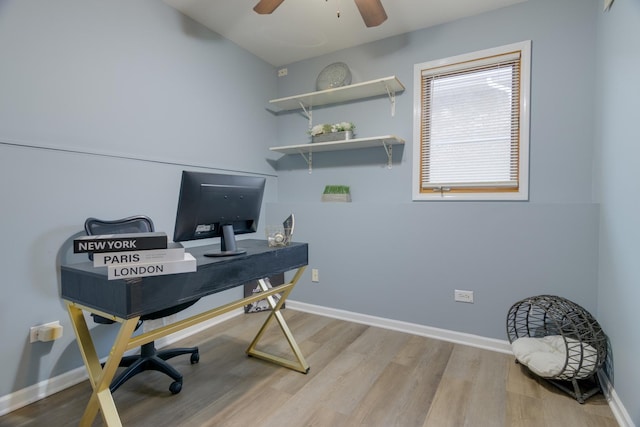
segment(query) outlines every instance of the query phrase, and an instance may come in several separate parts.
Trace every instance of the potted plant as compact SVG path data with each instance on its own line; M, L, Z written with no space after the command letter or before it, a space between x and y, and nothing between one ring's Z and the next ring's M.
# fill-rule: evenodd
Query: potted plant
M322 202L351 202L350 187L345 185L326 185L324 191L321 198Z
M313 143L321 142L345 140L353 139L355 125L350 122L339 122L341 123L329 124L321 124L313 126L308 133L311 135Z

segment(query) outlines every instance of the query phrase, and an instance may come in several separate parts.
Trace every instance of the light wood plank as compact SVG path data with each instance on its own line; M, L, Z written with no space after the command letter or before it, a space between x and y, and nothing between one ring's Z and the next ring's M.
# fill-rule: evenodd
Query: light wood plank
M544 416L544 409L542 399L531 397L527 395L507 392L506 399L506 425L514 427L535 427L545 425Z
M452 377L442 379L423 425L425 427L457 427L465 425L466 414L468 410L468 405L471 395L471 383L472 382Z
M506 391L507 371L509 363L509 357L505 355L485 350L473 349L479 358L479 365L473 382L467 415L467 425L488 425L497 426L506 424Z

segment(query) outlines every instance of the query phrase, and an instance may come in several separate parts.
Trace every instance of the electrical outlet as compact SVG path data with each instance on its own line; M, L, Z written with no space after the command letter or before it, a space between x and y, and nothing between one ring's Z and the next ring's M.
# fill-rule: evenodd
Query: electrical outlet
M317 269L312 269L311 272L311 278L312 282L319 282L319 270Z
M282 68L278 70L278 77L282 77L287 76L288 73L288 69L286 68Z
M52 322L36 326L30 328L30 343L33 343L37 341L52 341L57 339L62 336L63 328L58 321Z
M465 290L454 290L454 300L457 302L473 303L474 302L474 298L473 291Z

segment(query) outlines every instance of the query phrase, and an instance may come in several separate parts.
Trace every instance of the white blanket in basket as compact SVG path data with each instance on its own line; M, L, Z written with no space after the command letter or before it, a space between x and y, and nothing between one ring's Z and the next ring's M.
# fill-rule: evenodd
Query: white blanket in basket
M563 374L568 378L582 379L590 376L594 373L593 368L597 361L597 351L590 345L571 338L566 338L558 334L538 338L524 337L516 339L512 344L513 353L519 362L525 365L534 373L544 378L553 378ZM567 345L570 349L570 357L567 363Z

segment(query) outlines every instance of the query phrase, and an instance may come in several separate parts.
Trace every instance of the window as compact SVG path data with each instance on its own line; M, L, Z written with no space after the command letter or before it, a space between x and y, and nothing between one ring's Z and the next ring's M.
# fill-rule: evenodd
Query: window
M415 65L414 70L414 145L413 200L528 200L528 187L530 40L506 46Z

